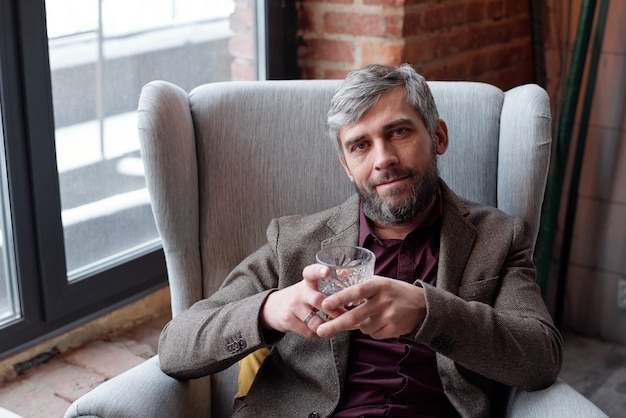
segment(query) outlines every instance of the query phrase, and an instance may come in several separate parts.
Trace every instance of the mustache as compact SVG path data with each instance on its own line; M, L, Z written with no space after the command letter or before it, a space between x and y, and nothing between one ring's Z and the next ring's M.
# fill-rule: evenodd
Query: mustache
M414 177L416 173L416 170L406 168L404 169L395 168L397 169L392 169L386 170L374 179L370 179L367 183L368 188L374 188L379 185L387 182L394 179L404 177Z

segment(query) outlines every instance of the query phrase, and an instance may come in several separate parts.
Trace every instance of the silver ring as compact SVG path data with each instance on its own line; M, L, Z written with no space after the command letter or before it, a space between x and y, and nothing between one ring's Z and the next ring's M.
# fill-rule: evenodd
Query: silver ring
M317 315L317 312L313 311L311 311L304 320L303 319L304 324L308 326L308 324L313 317Z

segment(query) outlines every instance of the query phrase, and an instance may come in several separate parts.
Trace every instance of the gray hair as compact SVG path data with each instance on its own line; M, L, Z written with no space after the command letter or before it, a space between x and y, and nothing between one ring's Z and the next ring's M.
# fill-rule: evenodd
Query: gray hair
M407 101L421 116L428 132L431 136L435 134L439 117L435 103L425 78L419 74L408 64L404 64L398 67L374 64L352 71L340 85L333 96L327 116L327 126L329 135L337 147L339 152L343 153L339 142L339 130L358 122L365 112L375 104L383 93L397 87L403 87L406 92Z

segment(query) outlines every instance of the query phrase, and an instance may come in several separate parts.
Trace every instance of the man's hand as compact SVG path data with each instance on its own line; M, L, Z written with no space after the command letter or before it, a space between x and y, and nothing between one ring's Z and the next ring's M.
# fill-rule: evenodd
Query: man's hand
M264 328L276 330L282 332L295 332L310 338L319 338L316 332L318 326L325 321L314 313L321 310L322 301L327 297L318 291L317 280L329 275L329 268L318 264L314 264L306 267L303 271L303 280L291 286L274 292L269 295L261 311L261 323ZM337 313L343 313L342 309Z
M423 320L426 314L426 308L423 288L401 281L375 275L373 278L358 285L354 285L324 299L320 306L325 313L341 311L349 302L365 299L363 303L351 310L346 311L337 316L330 315L335 318L317 327L317 335L324 338L331 338L340 331L354 329L355 325L364 333L376 339L395 338L409 333L415 330Z
M379 276L375 276L366 282L344 289L331 296L326 296L318 291L318 280L329 275L328 267L314 264L303 269L303 280L291 286L274 292L269 295L261 311L261 323L264 328L285 332L295 332L310 338L330 338L340 331L355 329L355 324L364 333L376 339L392 338L407 334L416 329L425 317L426 311L423 288L401 281ZM349 304L361 300L365 301L350 311L344 307ZM311 313L322 311L330 319L327 323L319 316Z

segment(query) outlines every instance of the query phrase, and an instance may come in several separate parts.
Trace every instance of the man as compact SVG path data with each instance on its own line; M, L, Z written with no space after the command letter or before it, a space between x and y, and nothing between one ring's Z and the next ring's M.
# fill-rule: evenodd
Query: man
M560 369L562 341L549 316L536 285L530 241L524 236L523 223L491 208L460 199L438 177L436 158L448 148L447 127L439 117L426 81L407 64L399 67L371 66L350 73L334 95L328 115L329 133L338 146L340 162L358 193L343 204L314 215L285 217L271 221L267 231L268 243L241 263L226 279L221 289L174 319L162 332L159 350L162 369L175 378L192 378L220 371L259 348L271 347L247 396L237 400L233 416L312 417L482 417L501 413L503 394L508 385L530 390L545 388L555 381ZM319 248L330 245L359 245L370 249L377 255L375 278L327 297L317 291L317 281L329 273L327 268L312 263ZM366 301L350 311L342 308L351 301ZM325 323L318 311L332 318Z

